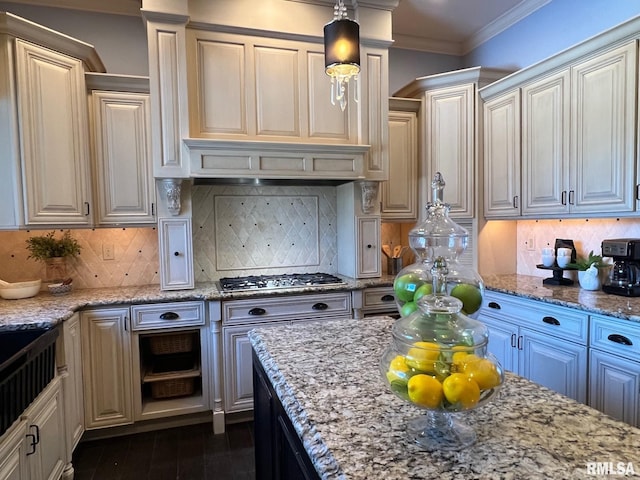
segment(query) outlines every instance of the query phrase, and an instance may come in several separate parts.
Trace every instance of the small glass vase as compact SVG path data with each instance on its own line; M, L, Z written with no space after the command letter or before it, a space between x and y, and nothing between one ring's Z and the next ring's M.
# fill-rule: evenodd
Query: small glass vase
M63 281L68 278L67 269L67 263L65 257L53 257L45 260L46 276L46 282L51 283L58 283Z

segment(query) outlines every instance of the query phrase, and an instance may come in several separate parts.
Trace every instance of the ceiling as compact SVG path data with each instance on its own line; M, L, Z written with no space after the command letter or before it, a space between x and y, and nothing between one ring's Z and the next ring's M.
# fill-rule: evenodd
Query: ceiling
M399 5L392 13L392 30L395 47L454 55L463 55L551 1L552 0L399 0ZM55 6L65 8L128 15L138 15L142 0L135 0L56 0ZM6 0L11 2L46 6L52 6L51 0ZM323 3L332 3L336 0L296 0Z

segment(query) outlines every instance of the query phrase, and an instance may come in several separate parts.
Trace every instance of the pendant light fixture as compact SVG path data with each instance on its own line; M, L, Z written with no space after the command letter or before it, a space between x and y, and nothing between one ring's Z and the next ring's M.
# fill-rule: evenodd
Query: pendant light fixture
M332 21L324 26L325 73L331 77L331 102L334 106L337 102L344 112L347 102L347 88L350 80L354 79L354 101L357 101L357 81L360 68L359 27L358 23L347 18L347 9L342 0L337 0L334 10L334 17Z

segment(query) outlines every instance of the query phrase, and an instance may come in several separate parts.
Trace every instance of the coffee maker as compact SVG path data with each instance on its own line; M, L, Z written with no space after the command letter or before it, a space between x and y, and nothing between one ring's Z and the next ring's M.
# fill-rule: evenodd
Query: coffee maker
M607 293L631 297L640 296L640 239L615 239L603 240L602 245L602 257L612 257L614 261L613 265L608 277L603 286L602 290Z

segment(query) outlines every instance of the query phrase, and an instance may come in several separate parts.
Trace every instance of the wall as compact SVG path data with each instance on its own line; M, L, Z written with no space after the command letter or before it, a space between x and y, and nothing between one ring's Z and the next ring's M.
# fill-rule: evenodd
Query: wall
M108 73L148 76L148 61L146 28L140 16L135 17L131 16L105 14L39 6L24 5L8 2L0 2L0 11L6 11L93 45L101 59Z
M159 284L158 238L156 229L152 227L140 228L72 229L72 236L77 239L82 249L79 256L68 260L68 273L73 279L74 288L91 288ZM10 282L39 278L46 280L45 265L28 258L25 242L30 236L46 234L49 230L33 230L31 231L12 231L0 232L0 278ZM114 258L110 260L103 260L103 244L114 245Z
M464 65L469 67L478 65L516 70L536 63L599 33L640 14L640 2L623 0L614 1L606 0L553 0L516 24L487 41L465 56L463 60Z
M395 48L389 48L389 95L393 96L395 92L419 77L461 69L463 64L462 59L457 56L424 52Z

